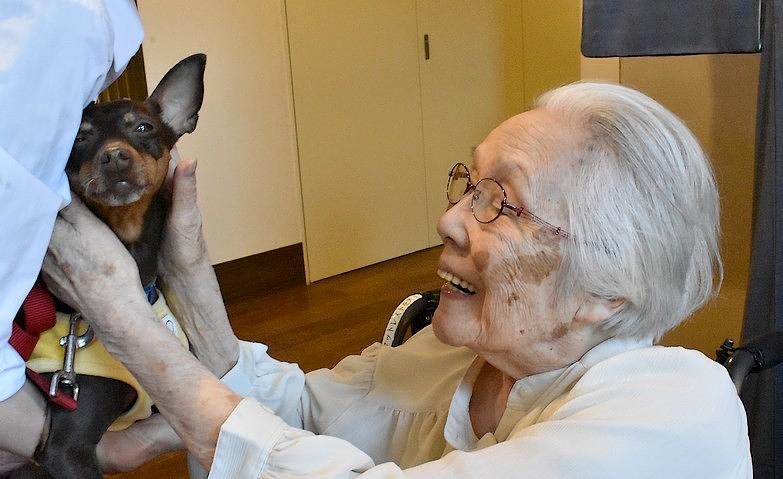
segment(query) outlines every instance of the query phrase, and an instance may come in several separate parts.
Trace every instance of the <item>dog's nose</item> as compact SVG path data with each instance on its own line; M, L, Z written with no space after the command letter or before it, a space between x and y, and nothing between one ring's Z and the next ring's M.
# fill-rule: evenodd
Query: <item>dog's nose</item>
M119 169L127 168L131 155L125 148L113 148L105 151L101 158L101 162L104 166L108 166L112 165Z

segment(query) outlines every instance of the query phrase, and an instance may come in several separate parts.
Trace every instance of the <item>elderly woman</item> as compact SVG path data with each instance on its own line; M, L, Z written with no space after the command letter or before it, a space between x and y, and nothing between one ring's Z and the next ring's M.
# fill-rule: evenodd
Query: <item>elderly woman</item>
M641 93L617 85L577 83L544 94L533 110L505 121L477 148L472 166L455 165L448 178L449 207L437 225L445 245L437 271L446 280L432 325L395 349L376 344L328 369L305 374L297 367L270 359L263 345L238 341L230 329L200 234L200 217L195 205L194 163L182 163L175 174L173 207L162 262L167 297L188 331L198 357L212 373L185 352L157 322L144 299L134 264L107 230L79 203L61 213L45 267L51 285L85 314L107 346L140 379L186 447L214 477L365 477L369 478L654 477L752 477L745 413L725 370L699 352L653 344L710 299L721 270L718 246L718 196L710 165L693 135L673 114ZM148 434L169 446L179 441L159 426ZM104 455L115 446L104 443Z

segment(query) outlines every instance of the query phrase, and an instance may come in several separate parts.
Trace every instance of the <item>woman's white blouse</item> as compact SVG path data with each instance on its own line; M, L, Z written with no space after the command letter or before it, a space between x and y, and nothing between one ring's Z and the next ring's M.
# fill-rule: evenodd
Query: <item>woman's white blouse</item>
M513 388L497 431L476 438L467 413L473 382L483 362L468 349L443 346L428 328L395 349L375 343L360 355L346 358L333 369L304 374L297 366L271 359L262 344L243 343L238 363L222 380L245 398L223 424L209 477L218 478L521 478L752 478L745 411L724 368L696 351L672 347L652 346L650 341L611 339L593 348L579 362L562 369L520 379Z

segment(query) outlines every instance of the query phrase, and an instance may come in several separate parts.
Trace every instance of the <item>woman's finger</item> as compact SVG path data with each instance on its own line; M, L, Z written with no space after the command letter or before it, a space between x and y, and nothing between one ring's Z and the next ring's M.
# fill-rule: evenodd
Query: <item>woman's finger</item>
M190 158L184 158L177 166L174 173L173 184L172 210L178 212L186 212L197 208L196 177L197 160Z
M206 253L202 235L202 217L197 203L196 182L196 160L188 158L182 160L177 166L174 173L171 208L168 216L159 263L161 275L174 274L182 274L188 267L204 258Z

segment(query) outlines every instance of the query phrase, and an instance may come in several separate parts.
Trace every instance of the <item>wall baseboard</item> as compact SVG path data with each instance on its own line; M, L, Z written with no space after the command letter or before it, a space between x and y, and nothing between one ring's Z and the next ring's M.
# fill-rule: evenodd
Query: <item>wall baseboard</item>
M251 296L263 296L269 292L283 287L306 284L303 250L302 243L296 244L214 265L216 275L226 305Z

